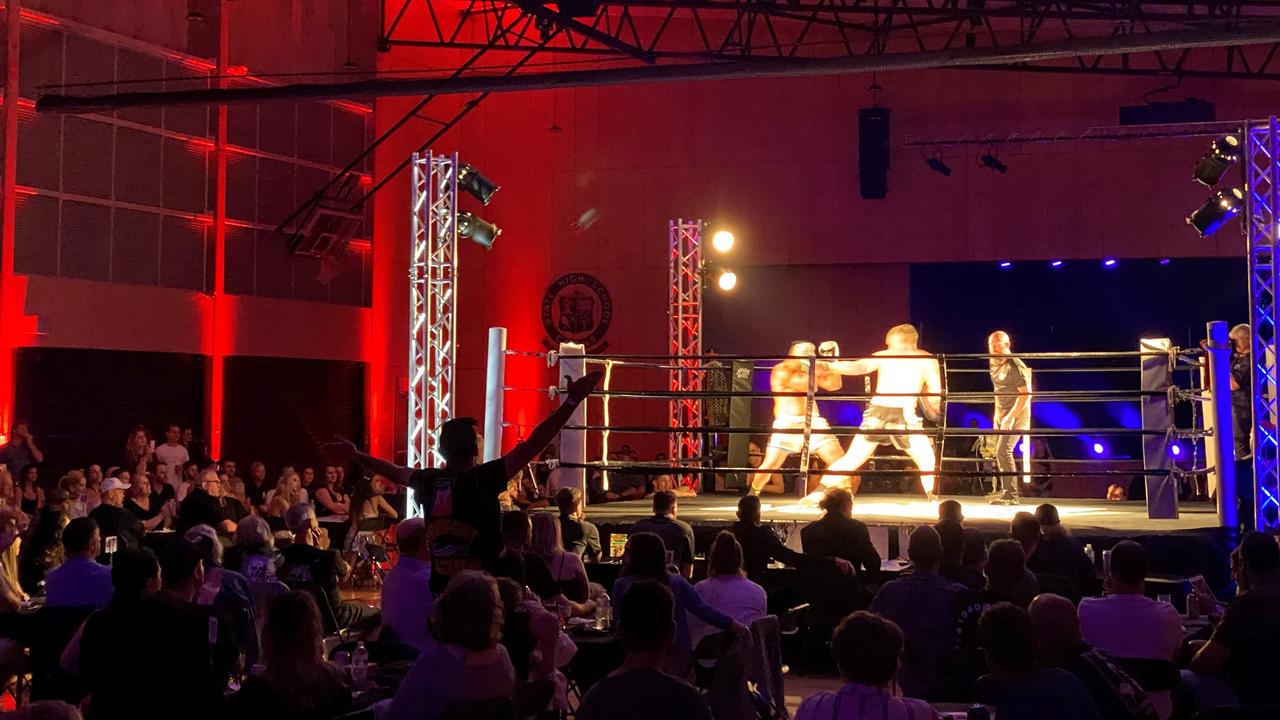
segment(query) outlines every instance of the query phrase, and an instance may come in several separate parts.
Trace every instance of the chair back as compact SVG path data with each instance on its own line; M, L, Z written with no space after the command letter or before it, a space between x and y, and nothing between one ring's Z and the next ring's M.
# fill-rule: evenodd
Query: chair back
M94 610L90 607L53 607L45 606L36 611L32 618L32 630L30 651L31 685L31 700L62 700L76 705L83 694L83 685L61 670L60 663L62 654L77 630Z
M753 644L752 653L748 667L748 679L756 684L758 691L770 708L770 715L779 720L785 720L788 716L785 701L781 653L781 624L779 618L771 614L754 621L750 627Z
M330 602L327 593L319 585L309 582L295 582L286 584L288 588L310 594L318 607L320 613L324 631L326 635L340 634L341 630L335 611Z
M1036 573L1035 576L1038 581L1040 593L1051 593L1063 596L1077 603L1081 598L1081 592L1076 583L1066 576L1050 573Z
M282 582L273 580L250 580L251 599L254 606L257 630L260 638L265 622L268 606L273 599L289 592L289 587Z

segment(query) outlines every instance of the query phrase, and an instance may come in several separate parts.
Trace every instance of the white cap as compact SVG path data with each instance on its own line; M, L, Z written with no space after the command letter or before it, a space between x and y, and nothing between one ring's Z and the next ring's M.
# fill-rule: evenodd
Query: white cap
M100 485L100 492L103 494L117 489L128 490L132 485L123 482L116 478L112 477L110 478L106 478Z

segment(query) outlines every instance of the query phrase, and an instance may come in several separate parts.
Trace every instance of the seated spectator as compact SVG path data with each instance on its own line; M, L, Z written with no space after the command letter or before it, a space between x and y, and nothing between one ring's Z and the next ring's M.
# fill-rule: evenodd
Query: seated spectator
M443 594L436 600L431 616L432 643L414 662L382 718L386 720L438 720L445 717L473 717L466 712L482 703L509 700L515 690L515 675L511 660L500 643L503 620L503 609L494 578L477 571L463 571L452 578Z
M22 543L19 528L19 512L15 509L0 511L0 613L16 613L21 607L21 603L30 598L22 590L19 578L19 561Z
M518 682L548 679L556 685L552 709L567 710L568 681L558 668L567 664L576 652L576 646L561 629L559 617L545 609L537 597L509 578L496 578L504 612L504 618L500 641L510 657Z
M1145 578L1149 570L1147 550L1136 542L1125 540L1112 547L1110 573L1107 579L1108 595L1102 598L1085 598L1080 601L1079 620L1084 640L1105 653L1116 657L1175 660L1182 644L1181 616L1171 604L1154 600L1145 596Z
M319 611L312 597L305 592L292 591L270 600L262 636L263 671L248 677L228 705L228 715L236 718L278 720L332 717L348 709L351 703L351 692L340 669L324 659L322 640L324 634Z
M897 624L904 634L906 651L899 675L899 684L906 696L933 699L946 693L949 683L943 675L943 664L949 659L955 643L957 618L967 596L964 586L949 582L938 573L942 555L941 538L931 526L920 526L909 537L908 556L913 566L911 573L883 584L869 608Z
M548 513L537 513L531 519L531 530L529 550L543 559L556 583L565 597L576 602L585 603L589 598L589 584L586 570L579 556L564 550L558 518Z
M1077 597L1092 590L1096 581L1096 570L1081 546L1061 523L1057 508L1051 504L1042 504L1036 508L1037 533L1031 534L1029 527L1019 532L1024 536L1016 538L1023 544L1027 557L1027 567L1032 573L1060 575L1071 581L1075 587Z
M851 517L852 507L852 496L847 490L836 488L826 492L819 504L824 513L822 518L804 527L801 531L802 546L806 554L843 559L852 564L859 577L865 582L874 582L878 579L881 559L871 540L869 531L864 523Z
M320 594L331 607L339 627L366 630L377 626L380 619L379 609L361 603L342 601L338 582L349 573L349 569L337 551L319 549L320 531L315 512L309 504L298 504L289 509L286 519L289 528L294 534L294 542L282 551L283 561L278 573L280 579L295 589L306 590Z
M123 483L117 478L109 478L104 480L100 489L101 503L88 514L98 525L101 536L104 540L111 537L116 537L116 550L127 549L131 550L142 546L142 541L145 531L143 521L131 512L124 508L124 498L131 485Z
M992 543L989 555L984 565L986 573L984 588L971 598L959 615L957 651L952 673L956 681L955 690L963 696L967 696L977 678L984 672L983 656L979 643L979 627L980 619L987 609L1002 602L1011 602L1020 607L1029 604L1034 595L1024 595L1025 559L1020 543L1010 539L1003 539Z
M594 614L595 605L586 600L579 602L567 597L556 580L543 557L529 549L532 526L529 516L519 509L503 514L501 522L504 545L504 549L493 567L496 576L510 578L529 588L545 602L551 602L567 607L571 616L584 617Z
M1075 605L1067 598L1051 594L1041 594L1032 601L1029 612L1034 630L1038 658L1042 665L1049 668L1060 668L1074 675L1088 690L1098 707L1104 720L1157 720L1158 714L1143 688L1130 677L1105 654L1096 650L1082 639Z
M33 518L45 506L45 495L43 487L39 484L38 465L29 464L23 467L16 480L18 485L20 509L28 518Z
M148 678L147 692L137 692L136 682L128 685L131 691L122 696L121 717L178 717L199 719L221 717L224 691L239 654L226 623L215 608L197 604L196 599L204 583L204 571L198 550L184 539L178 538L167 544L161 552L162 590L145 596L140 602L136 622L122 629L129 648L117 648L126 669L136 678Z
M351 497L350 507L353 508L352 523L356 532L377 532L384 531L400 518L398 513L385 498L386 488L382 480L377 476L360 478Z
M987 705L996 705L995 717L1001 720L1101 720L1101 715L1086 686L1073 675L1063 669L1042 667L1036 658L1036 641L1033 626L1027 611L1010 603L1001 603L984 611L979 624L980 643L985 652L990 674L980 681L979 695Z
M48 573L45 585L46 604L51 607L84 607L101 608L107 605L112 596L111 568L96 561L101 545L98 525L91 518L78 518L69 522L61 534L62 544L65 549L65 559L62 564Z
M317 479L313 485L312 497L315 503L318 514L337 516L348 516L350 512L350 499L342 490L342 486L340 468L336 466L327 466L323 477Z
M1023 549L1024 561L1030 558L1040 542L1040 531L1039 522L1032 513L1022 512L1017 512L1010 524L1010 538L1018 542ZM1039 584L1034 571L1027 565L1024 569L1024 580L1018 589L1017 594L1022 602L1016 603L1025 608L1039 591Z
M693 646L689 620L689 614L718 629L746 632L746 628L727 615L705 603L683 575L670 572L666 560L666 551L661 538L652 533L631 533L624 553L622 574L614 584L612 596L620 599L632 584L644 580L656 581L668 587L674 597L676 612L676 631L674 644L669 650L667 671L678 677L685 678L692 672Z
M178 478L178 484L175 491L177 501L181 503L189 493L201 485L200 476L201 471L198 463L194 461L188 461L181 464L180 469L180 474ZM180 467L175 464L174 468Z
M124 510L128 511L142 523L143 530L148 532L163 528L169 521L176 508L176 504L165 502L157 496L152 494L152 484L147 474L144 473L133 479L127 492L123 505Z
M220 493L221 479L214 469L206 469L197 476L199 483L180 503L175 528L178 532L183 533L197 525L209 525L219 532L228 535L234 533L236 526L235 522L227 518L214 493Z
M1233 567L1240 593L1227 607L1210 640L1197 651L1191 663L1191 670L1199 676L1226 678L1234 688L1241 704L1271 704L1275 702L1276 648L1280 642L1280 550L1273 536L1256 532L1247 532L1242 538Z
M761 502L758 495L748 494L739 499L737 511L738 520L729 529L742 549L744 570L751 581L762 586L766 583L766 570L770 563L776 561L793 567L809 569L826 568L848 575L854 574L854 565L844 557L828 557L816 554L808 555L796 551L784 545L772 528L761 524ZM879 568L878 553L874 560L877 573ZM869 554L863 562L872 562Z
M69 519L87 517L89 512L96 507L99 501L96 488L86 486L86 479L84 474L76 470L71 470L60 480L59 487L67 496L66 513Z
M648 481L644 474L628 470L610 470L608 474L609 488L606 494L607 499L612 500L638 499L644 497L648 490ZM610 451L607 456L609 465L630 464L630 460L617 451Z
M400 557L382 582L380 606L385 627L393 632L397 640L425 652L430 642L428 623L433 602L429 586L431 574L430 543L423 518L409 518L396 527L396 541Z
M644 533L651 533L662 539L666 551L669 555L669 563L686 578L692 577L695 543L692 527L688 523L677 519L677 500L675 494L669 491L663 491L653 494L653 516L634 523L629 534Z
M683 720L712 720L710 709L699 691L684 681L667 674L664 670L672 665L668 657L674 650L673 635L678 637L680 618L684 615L671 590L684 581L682 577L672 576L669 584L660 580L645 579L631 583L619 597L618 614L626 657L619 668L593 685L583 697L576 716L580 720L649 720L653 718L679 718ZM628 542L629 548L638 541L648 543L643 538L658 539L650 534L632 535Z
M171 501L176 505L177 497L174 478L181 470L172 470L166 463L160 462L155 465L154 472L151 478L151 490L153 505L158 508L167 504Z
M954 522L963 526L964 518L961 503L955 500L945 500L940 503L938 508L939 522L950 521Z
M763 587L747 578L743 569L743 549L730 531L722 531L717 535L708 558L708 577L695 585L694 589L706 604L727 615L748 628L752 623L768 614L766 593ZM695 646L704 637L715 632L712 628L694 618L691 622L692 639Z
M257 661L258 653L256 608L248 580L241 574L223 567L223 545L216 531L208 525L198 525L185 532L184 539L195 547L200 556L204 570L203 584L196 598L197 604L214 606L226 622L240 651L245 654L247 667L252 667Z
M271 530L262 518L255 516L249 516L239 523L234 534L232 547L227 550L224 559L225 567L241 574L251 581L259 582L275 580L281 559L275 547Z
M43 587L48 571L60 565L65 555L61 539L62 531L68 520L65 510L67 495L61 490L55 490L50 494L48 503L43 511L37 517L31 529L28 540L20 550L18 571L21 588L29 595L39 593Z
M844 684L837 692L818 692L805 699L796 712L795 720L936 720L940 715L924 700L899 697L893 692L893 686L904 644L903 633L893 622L873 612L859 611L848 616L836 628L831 639L831 650Z
M550 502L542 493L541 489L537 484L528 468L523 468L512 478L508 482L507 492L509 501L513 507L525 510L542 508L549 506Z
M226 474L219 473L220 484L210 487L209 492L215 499L224 517L237 525L249 515L247 507L241 498L235 497L230 491L230 486Z
M88 706L90 717L99 718L125 717L138 690L135 682L139 669L150 660L144 657L133 631L146 622L140 615L142 599L161 589L160 566L154 554L147 548L116 553L111 569L113 592L109 605L91 614L82 627L79 642L63 656L63 668L80 676L89 692Z
M991 605L1001 602L1010 602L1025 609L1033 598L1039 593L1038 583L1033 575L1029 577L1025 567L1026 560L1020 543L1012 539L995 541L990 547L985 565L986 584L982 594L986 604Z
M20 512L20 494L13 475L9 471L6 467L0 464L0 510L10 510L15 513ZM24 466L23 471L27 470Z
M581 490L571 487L563 487L556 492L555 499L559 512L562 540L567 551L577 555L585 562L599 562L603 556L599 532L595 525L584 519Z
M290 468L286 468L287 472L278 479L273 489L267 491L265 497L268 513L274 517L282 517L287 510L294 505L309 502L307 491L302 488L300 476Z
M966 529L956 520L941 520L933 526L942 540L943 558L939 573L949 581L958 583L975 592L981 591L985 585L986 580L981 571L964 564L966 545ZM981 541L981 532L974 529L980 541ZM985 546L982 554L985 558Z

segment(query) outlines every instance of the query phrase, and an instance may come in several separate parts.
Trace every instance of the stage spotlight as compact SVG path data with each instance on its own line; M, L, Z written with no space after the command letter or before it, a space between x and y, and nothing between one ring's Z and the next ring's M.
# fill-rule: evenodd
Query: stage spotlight
M1177 458L1182 455L1182 446L1178 443L1174 443L1170 445L1169 452L1172 457Z
M952 171L950 167L939 157L933 157L926 160L927 166L932 170L944 176L950 176Z
M737 274L730 270L724 269L719 271L717 278L717 285L719 289L726 292L731 291L737 286Z
M732 232L725 230L718 230L712 237L712 246L715 251L722 254L728 253L733 247L735 243L735 238Z
M1187 217L1186 221L1196 229L1202 238L1212 235L1231 219L1241 211L1243 203L1243 193L1238 189L1234 188L1229 191L1220 191L1208 199L1202 206Z
M1094 454L1100 456L1106 453L1106 448L1104 444L1100 442L1094 442L1091 449Z
M1008 167L992 154L988 153L983 155L979 158L981 165L1001 174L1007 173Z
M1240 159L1240 139L1234 135L1226 135L1215 140L1204 156L1196 163L1193 173L1193 180L1207 187L1215 187L1230 167Z
M1172 261L1168 258L1164 258L1159 261L1159 265L1164 266L1168 266L1171 262Z
M1063 265L1063 261L1059 260L1055 260L1050 263L1050 267L1056 268L1060 267Z
M462 212L457 215L457 228L458 236L469 239L488 250L492 248L498 236L503 231L495 225L468 212Z
M1013 264L1009 261L1003 261L998 264L1001 269L1009 269Z
M481 175L471 164L462 163L458 173L458 184L460 188L477 199L484 205L488 205L493 194L500 189L495 183Z
M1114 268L1117 264L1118 261L1114 259L1108 259L1103 262L1104 267L1109 268Z

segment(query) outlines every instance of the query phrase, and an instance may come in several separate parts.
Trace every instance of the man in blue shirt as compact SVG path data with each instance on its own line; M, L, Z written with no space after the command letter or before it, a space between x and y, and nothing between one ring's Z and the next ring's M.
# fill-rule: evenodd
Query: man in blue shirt
M110 568L97 562L95 558L99 554L100 532L97 523L88 517L71 520L63 530L62 535L65 557L63 564L51 571L45 579L46 604L51 607L90 607L97 609L107 606L113 591Z

